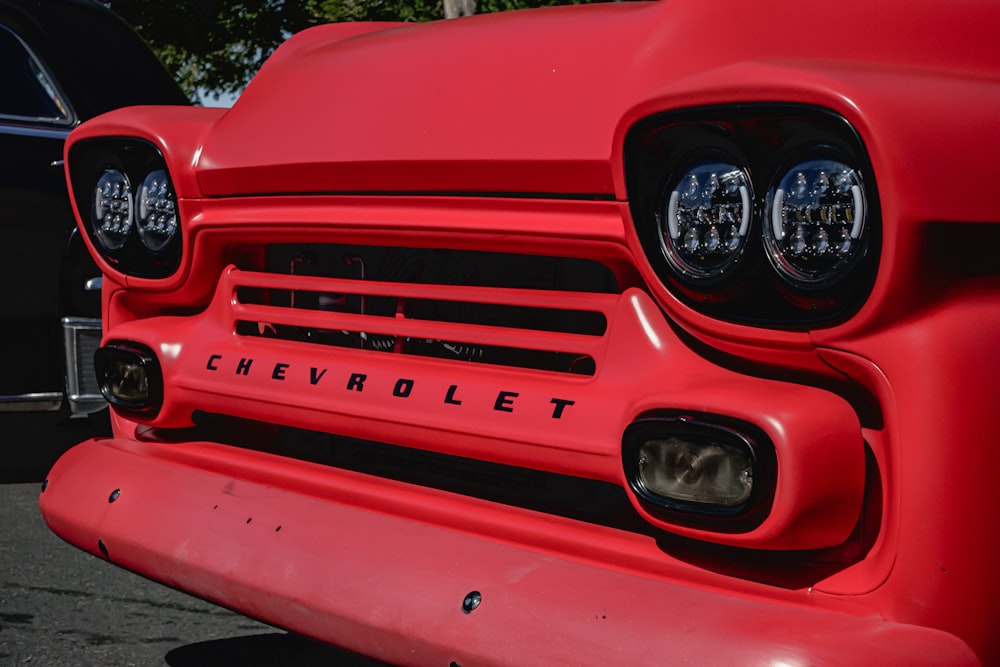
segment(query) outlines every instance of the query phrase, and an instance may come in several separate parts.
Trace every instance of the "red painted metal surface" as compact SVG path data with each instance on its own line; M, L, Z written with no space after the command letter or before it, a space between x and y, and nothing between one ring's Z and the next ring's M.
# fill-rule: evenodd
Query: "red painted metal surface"
M722 578L693 585L656 562L655 547L641 543L626 545L633 557L621 563L594 562L631 539L611 531L591 531L528 512L509 516L493 535L481 535L476 519L493 520L495 510L485 506L477 510L444 494L426 493L238 452L204 443L163 446L109 440L84 442L57 464L40 501L54 530L100 557L206 599L397 664L562 664L568 659L586 664L653 664L691 662L707 665L757 664L958 665L976 662L965 644L943 632L890 622L854 609L826 611L805 592L769 604L744 589L735 594ZM478 608L463 613L463 600L474 591L482 596Z
M183 233L178 269L160 280L133 275L86 239L105 273L105 340L139 342L155 352L164 375L164 399L155 416L115 415L115 439L83 443L55 465L40 503L47 522L65 539L126 568L278 625L398 663L993 664L1000 662L1000 578L994 471L1000 468L1000 441L992 424L1000 395L1000 266L995 259L1000 223L989 176L1000 150L997 21L992 3L839 2L836 13L778 0L727 5L676 1L546 10L414 26L324 26L295 37L282 47L231 111L158 107L120 110L77 128L66 151L94 137L137 137L158 148L172 177ZM879 204L877 273L865 298L840 320L796 326L735 323L679 296L644 250L626 168L628 130L656 113L780 104L828 110L853 128L868 160ZM758 525L731 530L659 514L637 498L623 465L622 438L629 423L665 412L726 417L757 428L774 447L774 495ZM288 428L556 474L618 489L634 523L585 520L441 490L253 450L252 443ZM501 253L516 258L494 275L518 277L535 258L584 260L607 267L616 289L406 281L327 267L329 275L298 275L267 264L273 244L364 246L374 257L390 250ZM592 332L409 315L407 304L422 302L584 313L605 325ZM593 364L587 373L403 354L404 341L458 341L471 346L517 349L524 357L564 352ZM294 308L280 301L305 295L396 300L392 314L347 307ZM341 331L391 340L390 352L315 343ZM211 444L201 413L224 415L239 426ZM473 589L483 594L481 607L463 615L462 600ZM309 335L256 336L280 328Z
M242 397L241 412L267 422L327 431L334 422L338 434L595 479L627 486L621 467L621 434L630 422L663 406L694 413L725 414L756 425L769 435L777 453L780 475L771 514L760 527L746 533L722 534L675 526L676 532L726 544L773 549L814 549L840 544L856 525L864 483L864 451L858 419L843 398L807 386L743 377L705 363L678 340L645 294L634 290L621 295L580 295L590 308L603 307L614 327L603 338L564 334L381 318L383 323L361 315L234 304L238 286L297 284L299 288L338 292L338 284L328 279L255 277L230 269L223 274L210 307L197 317L159 318L131 322L115 329L111 336L141 343L160 353L167 392L155 423L161 427L187 427L193 410L230 414L234 391ZM329 329L361 329L371 333L418 337L435 336L477 344L500 342L527 348L548 346L592 354L602 371L593 379L487 367L466 374L461 367L437 361L400 361L399 357L345 349L324 359L310 346L298 349L282 341L249 341L232 333L236 321L247 319ZM514 304L569 303L559 293L489 290L489 298ZM438 286L407 286L401 294L440 293ZM449 298L471 298L485 290L452 288ZM379 294L381 284L365 282L368 294ZM511 396L506 410L496 408L502 394ZM403 379L413 390L404 397L398 390ZM671 383L663 386L663 369L670 369ZM362 376L365 383L354 386L351 378Z

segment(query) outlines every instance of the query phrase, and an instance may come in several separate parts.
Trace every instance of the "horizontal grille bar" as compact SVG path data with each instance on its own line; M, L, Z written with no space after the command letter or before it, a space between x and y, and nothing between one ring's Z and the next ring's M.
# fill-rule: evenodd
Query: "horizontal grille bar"
M569 348L585 354L594 354L602 343L601 337L500 327L412 319L403 317L393 318L337 312L314 311L238 304L233 311L241 320L272 324L276 322L292 326L314 328L327 331L346 330L385 335L450 340L461 340L467 344L510 346L536 350L550 350L554 347Z
M423 299L454 302L474 302L499 305L508 305L565 310L597 310L604 312L617 303L617 295L586 292L557 292L535 289L526 289L451 285L430 285L296 275L282 275L269 273L239 272L239 286L292 291L338 293L412 299Z

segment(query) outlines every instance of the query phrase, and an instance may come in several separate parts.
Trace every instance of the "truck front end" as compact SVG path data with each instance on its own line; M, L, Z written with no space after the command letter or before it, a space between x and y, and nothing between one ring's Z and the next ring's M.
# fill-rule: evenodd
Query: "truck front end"
M983 524L997 505L990 482L1000 455L989 421L997 399L1000 268L992 251L1000 226L986 191L954 192L995 150L996 82L954 75L965 61L899 69L913 55L903 37L856 49L848 62L820 58L799 32L775 46L743 34L767 7L734 7L733 33L706 45L697 28L715 20L697 1L545 10L418 26L363 24L316 27L281 47L232 110L136 108L108 114L74 131L66 151L68 176L87 243L104 271L104 337L96 358L98 380L114 411L114 438L89 440L67 453L51 471L40 499L45 520L62 538L115 564L269 623L396 664L972 664L1000 659L996 637L999 541ZM975 16L952 19L982 40ZM929 124L942 132L933 144L921 140ZM905 112L920 103L919 123Z

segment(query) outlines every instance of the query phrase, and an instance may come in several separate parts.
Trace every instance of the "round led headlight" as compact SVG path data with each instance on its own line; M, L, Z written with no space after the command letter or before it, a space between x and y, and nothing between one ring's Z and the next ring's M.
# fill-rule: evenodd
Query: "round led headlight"
M100 244L108 251L119 250L126 242L133 223L133 199L129 180L125 173L117 169L107 168L95 185L93 196L93 206L91 214L91 222L94 235Z
M767 199L768 224L764 224L764 236L770 261L779 274L794 285L805 287L823 287L843 278L865 251L867 240L866 216L868 207L860 174L848 165L835 160L819 159L799 163L783 174L769 191Z
M688 169L669 191L661 217L659 233L662 250L672 269L682 277L695 281L710 282L725 275L737 264L745 249L752 216L752 193L749 176L743 168L727 162L714 161L700 163Z
M138 190L136 198L136 226L141 241L148 250L155 253L163 250L175 236L178 228L176 208L176 198L168 176L164 170L154 170L146 176Z

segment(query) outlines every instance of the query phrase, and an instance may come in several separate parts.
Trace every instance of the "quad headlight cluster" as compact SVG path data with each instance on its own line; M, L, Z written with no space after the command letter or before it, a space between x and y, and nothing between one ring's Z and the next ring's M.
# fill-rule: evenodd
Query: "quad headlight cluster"
M841 117L815 108L763 105L695 110L647 119L631 130L626 147L626 166L632 213L647 255L669 289L693 307L723 319L757 324L790 327L837 320L861 304L872 284L878 256L879 231L874 179L861 140Z
M70 153L70 172L77 203L88 232L97 248L108 261L127 274L155 278L170 275L179 263L181 228L178 211L176 193L161 155L153 145L140 139L87 139L73 146Z

